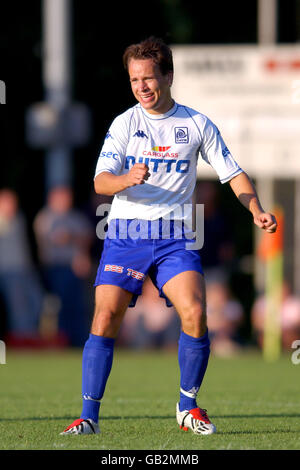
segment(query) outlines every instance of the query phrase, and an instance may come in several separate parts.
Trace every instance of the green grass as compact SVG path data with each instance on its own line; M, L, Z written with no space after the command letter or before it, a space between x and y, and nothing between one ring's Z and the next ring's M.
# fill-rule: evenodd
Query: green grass
M197 436L190 432L180 431L175 420L175 405L178 398L179 379L176 353L158 352L128 352L116 350L113 367L101 408L101 434L93 436L60 436L59 433L79 415L81 410L81 351L68 351L61 353L15 353L8 351L5 365L0 365L0 398L1 408L0 431L0 450L7 450L89 450L136 450L140 449L155 450L191 450L212 449L216 450L279 449L300 449L300 418L299 399L300 365L293 365L288 354L275 363L266 364L258 353L247 353L231 359L211 358L206 376L199 395L198 404L208 410L209 415L219 431L213 436Z

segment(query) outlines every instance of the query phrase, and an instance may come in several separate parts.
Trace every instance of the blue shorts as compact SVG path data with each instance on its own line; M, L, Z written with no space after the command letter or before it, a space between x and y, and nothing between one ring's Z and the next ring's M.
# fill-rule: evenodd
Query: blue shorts
M184 238L180 239L172 238L172 233L170 239L132 239L129 237L121 240L118 236L111 239L108 235L105 240L101 258L95 281L94 286L103 285L115 285L133 293L133 297L129 306L134 307L138 296L142 293L143 283L148 274L158 291L160 296L166 299L167 306L172 306L171 302L165 295L162 290L165 283L173 277L182 272L191 270L203 273L200 254L198 250L194 250L186 249L187 240Z

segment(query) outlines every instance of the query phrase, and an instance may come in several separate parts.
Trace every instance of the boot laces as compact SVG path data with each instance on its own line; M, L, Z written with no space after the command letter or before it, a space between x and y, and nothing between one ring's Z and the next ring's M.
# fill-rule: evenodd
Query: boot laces
M203 421L208 424L211 424L207 414L207 410L206 409L196 408L192 410L190 410L190 412L194 418L198 420Z

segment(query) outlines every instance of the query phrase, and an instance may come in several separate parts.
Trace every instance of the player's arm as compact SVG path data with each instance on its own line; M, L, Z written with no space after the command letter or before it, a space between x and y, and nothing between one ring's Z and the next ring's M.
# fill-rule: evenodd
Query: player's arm
M259 227L271 233L275 232L277 227L277 223L275 218L272 214L265 212L261 205L254 185L247 174L244 171L231 179L229 183L232 189L236 196L239 200L252 214L254 223Z
M143 163L135 163L131 168L128 173L121 175L115 175L111 172L105 171L97 175L94 180L94 187L97 194L112 196L130 187L137 185L143 184L147 180L150 175L148 166Z

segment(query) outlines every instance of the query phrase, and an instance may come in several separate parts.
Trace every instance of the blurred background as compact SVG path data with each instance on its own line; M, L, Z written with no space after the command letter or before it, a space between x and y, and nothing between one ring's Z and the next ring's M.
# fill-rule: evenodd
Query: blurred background
M274 211L281 222L278 234L267 238L254 229L250 214L237 202L228 185L221 185L206 164L199 162L199 179L195 193L196 202L205 204L205 243L202 252L208 292L208 324L215 353L225 356L236 354L249 347L260 348L268 359L276 358L300 336L300 108L300 0L260 0L216 2L181 0L155 0L145 5L134 0L117 4L88 0L30 0L30 2L1 2L0 78L5 84L5 98L2 93L0 111L1 128L0 215L0 336L8 347L64 348L82 346L87 336L93 311L93 284L102 249L102 242L96 236L96 206L111 199L94 195L93 178L98 155L108 128L115 116L135 104L122 63L122 55L126 46L152 35L160 36L173 48L175 67L173 98L208 115L218 126L229 148L241 166L255 181L262 203L266 210ZM119 346L134 348L176 348L180 326L175 311L166 307L148 280L135 309L129 309L118 339Z

